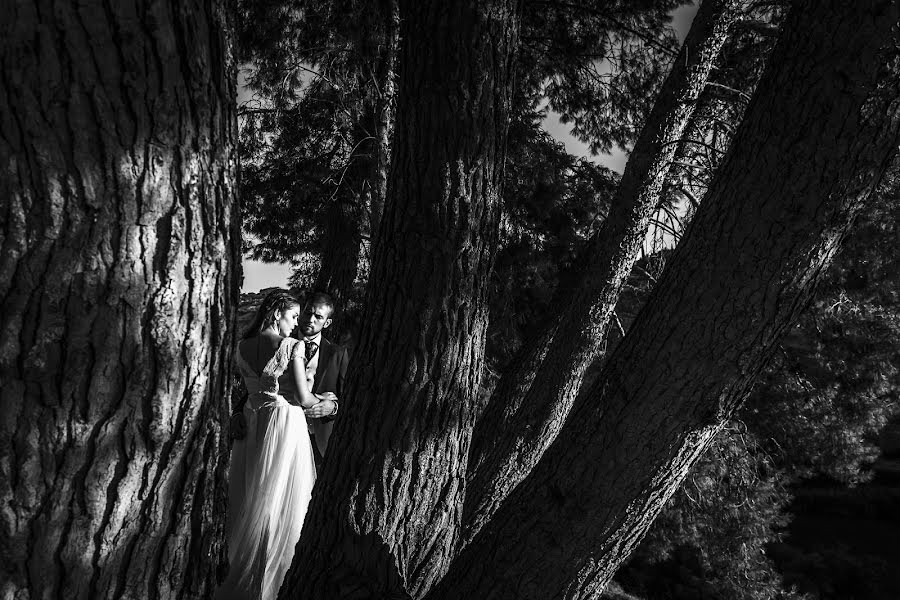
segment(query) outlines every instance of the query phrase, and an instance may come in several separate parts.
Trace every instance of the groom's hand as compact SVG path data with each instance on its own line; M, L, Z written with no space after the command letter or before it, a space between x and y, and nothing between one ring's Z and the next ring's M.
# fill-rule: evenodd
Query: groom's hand
M326 392L318 395L320 402L303 410L308 418L318 418L330 416L335 412L337 396L331 392Z
M246 437L247 431L247 424L243 413L235 413L231 416L230 427L231 437L235 440L242 440Z

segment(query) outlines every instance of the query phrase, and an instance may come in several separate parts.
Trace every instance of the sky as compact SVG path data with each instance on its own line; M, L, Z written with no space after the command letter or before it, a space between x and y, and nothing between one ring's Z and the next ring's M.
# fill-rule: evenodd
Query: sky
M587 145L571 135L570 126L560 123L557 113L549 112L543 123L544 129L557 140L564 144L567 152L576 156L588 158L621 174L627 160L627 153L620 148L614 148L609 154L592 155ZM241 292L254 292L270 287L287 287L287 282L290 275L290 266L286 264L261 262L244 258L243 263L244 276ZM673 23L680 41L683 41L698 8L695 2L672 11ZM239 101L243 100L245 90L239 89Z

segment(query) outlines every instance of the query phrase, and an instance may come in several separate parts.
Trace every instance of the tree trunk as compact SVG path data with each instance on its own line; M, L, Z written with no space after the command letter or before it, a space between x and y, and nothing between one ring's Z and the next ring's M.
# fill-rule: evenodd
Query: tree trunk
M900 59L896 29L900 11L896 1L870 0L853 3L812 1L796 2L776 51L722 169L649 302L604 369L595 388L578 399L565 426L539 463L462 553L428 598L594 598L630 552L705 446L746 395L754 379L807 300L853 218L896 153L900 132Z
M114 2L104 5L44 2L0 4L0 147L2 214L0 225L0 374L0 503L2 507L2 598L173 598L210 596L223 553L224 470L229 449L219 426L226 415L232 321L237 300L239 249L235 201L235 108L234 70L221 6L207 3Z
M519 8L513 0L453 3L414 1L402 5L403 60L389 192L371 269L362 329L342 406L352 407L339 416L294 562L282 589L282 597L327 598L422 595L448 566L459 521L469 437L473 424L484 344L488 282L498 238L499 196L504 140L510 107L512 55L516 44Z
M362 102L355 131L354 148L347 171L341 178L350 182L354 187L351 200L342 201L339 197L331 204L324 234L321 266L313 288L318 291L325 291L334 296L338 306L329 334L332 338L343 343L352 343L359 333L353 321L345 319L346 310L351 302L358 302L359 298L353 296L354 284L359 273L363 238L367 233L371 249L375 238L384 208L387 186L394 112L396 64L399 41L399 0L383 0L375 12L383 21L383 36L374 63L376 72L372 97ZM363 281L368 270L368 264L362 264ZM368 224L363 216L368 211ZM368 80L362 85L372 85Z
M598 356L603 334L620 292L638 256L675 151L737 13L738 0L708 0L703 3L630 157L608 216L583 255L587 263L579 286L560 312L555 323L527 344L511 369L501 379L473 433L462 543L467 543L490 518L511 490L529 473L563 425L588 368Z
M343 314L348 301L352 297L359 266L363 213L370 200L375 161L368 149L375 146L366 132L366 124L360 123L355 130L353 152L349 155L333 197L328 200L323 232L320 267L313 285L313 291L327 292L336 300L337 308L327 336L336 341L342 340L349 334ZM371 117L371 113L364 112L362 118Z
M370 207L370 242L374 245L384 208L387 191L390 160L391 139L393 134L396 85L397 56L399 47L400 17L399 0L382 0L381 5L385 32L384 47L380 54L377 72L377 83L380 87L377 94L376 111L376 162L375 175Z
M329 204L323 239L321 266L313 286L314 291L328 292L335 299L337 307L332 324L328 332L329 338L339 340L350 334L346 327L346 322L343 316L348 299L352 296L354 282L358 273L361 238L359 228L361 216L360 211L361 197L350 199L336 198Z

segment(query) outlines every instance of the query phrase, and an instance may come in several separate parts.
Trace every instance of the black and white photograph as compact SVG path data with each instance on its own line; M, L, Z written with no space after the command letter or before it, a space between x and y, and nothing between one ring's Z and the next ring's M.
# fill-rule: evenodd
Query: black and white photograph
M900 0L0 0L0 600L900 600Z

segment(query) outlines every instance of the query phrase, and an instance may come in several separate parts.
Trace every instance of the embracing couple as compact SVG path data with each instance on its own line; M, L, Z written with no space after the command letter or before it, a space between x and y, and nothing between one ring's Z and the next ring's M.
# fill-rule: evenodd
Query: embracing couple
M231 421L232 435L235 439L230 462L226 536L230 566L228 576L217 592L217 599L275 599L294 554L316 476L316 466L325 455L334 420L342 409L340 402L348 359L347 349L328 342L321 334L330 324L334 309L333 299L326 294L313 294L303 306L287 292L275 291L265 297L252 323L237 346L235 363L248 391L247 399L235 409Z

